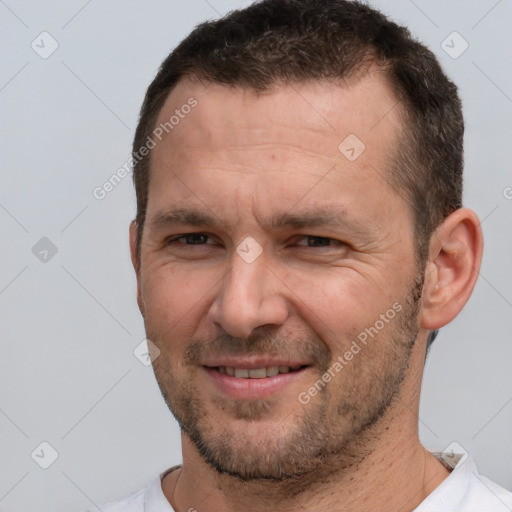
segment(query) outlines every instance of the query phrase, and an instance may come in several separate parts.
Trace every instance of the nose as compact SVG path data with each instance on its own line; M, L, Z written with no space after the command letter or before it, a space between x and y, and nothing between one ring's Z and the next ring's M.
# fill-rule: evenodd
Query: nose
M290 314L284 291L286 287L283 283L271 269L267 259L263 254L254 261L248 263L235 252L230 260L230 269L219 285L220 287L209 311L209 319L233 337L246 338L256 329L265 326L282 326Z

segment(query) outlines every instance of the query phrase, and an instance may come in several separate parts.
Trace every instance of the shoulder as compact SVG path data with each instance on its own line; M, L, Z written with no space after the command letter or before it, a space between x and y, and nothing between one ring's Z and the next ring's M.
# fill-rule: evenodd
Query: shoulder
M486 477L480 475L473 459L466 454L442 453L433 453L440 461L444 460L453 469L449 476L433 491L414 512L447 512L451 511L464 512L512 512L512 493Z
M144 512L144 505L145 489L140 489L120 499L106 503L101 505L100 509L104 512ZM86 511L87 512L94 512L98 508L94 508Z
M461 505L468 507L468 510L473 510L477 511L484 510L491 510L495 512L510 512L512 509L512 493L486 477L480 475L474 471L471 475L467 492Z
M173 509L167 500L162 489L162 478L169 473L181 467L182 466L174 466L169 469L157 475L149 485L134 492L120 499L106 503L88 510L85 512L95 512L99 509L103 512L173 512Z

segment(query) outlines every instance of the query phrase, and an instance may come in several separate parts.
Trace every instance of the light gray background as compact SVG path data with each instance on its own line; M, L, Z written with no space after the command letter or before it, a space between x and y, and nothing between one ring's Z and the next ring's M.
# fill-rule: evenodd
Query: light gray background
M2 234L0 269L0 330L2 337L0 367L0 512L79 512L142 487L164 469L181 461L179 431L161 396L151 371L132 352L145 336L135 298L135 281L128 254L128 225L136 210L130 175L100 202L91 193L127 161L142 96L164 57L197 23L250 3L237 0L70 1L0 0L0 22L2 65L0 73L1 145L0 229ZM511 151L512 75L511 1L376 0L371 3L406 25L438 55L445 69L460 87L467 125L465 203L480 215L486 242L484 261L476 292L458 319L444 329L433 347L426 369L420 415L421 438L429 449L442 449L455 439L474 456L482 473L512 490L512 383L510 365L512 358L512 199ZM30 46L43 30L49 32L60 46L48 59L41 58ZM440 44L455 30L469 43L469 48L456 60L447 55ZM43 440L58 452L58 459L45 471L30 456ZM33 255L32 246L47 236L59 250L46 264ZM43 449L38 460L49 456Z

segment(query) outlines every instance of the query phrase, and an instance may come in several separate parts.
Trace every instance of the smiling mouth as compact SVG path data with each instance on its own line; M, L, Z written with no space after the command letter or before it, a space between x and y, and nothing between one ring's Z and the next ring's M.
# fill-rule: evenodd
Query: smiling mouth
M251 369L230 367L226 366L219 366L210 368L220 373L228 375L232 377L244 379L262 379L275 376L279 374L293 373L307 367L306 365L297 365L295 366L275 366Z

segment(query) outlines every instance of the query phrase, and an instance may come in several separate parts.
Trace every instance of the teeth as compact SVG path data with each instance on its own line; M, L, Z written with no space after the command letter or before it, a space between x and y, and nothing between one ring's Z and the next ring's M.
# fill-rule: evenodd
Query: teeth
M253 369L249 370L249 378L264 378L267 376L265 367L260 369Z
M275 376L281 373L282 374L287 373L291 371L296 371L300 369L302 365L296 365L291 367L287 366L277 366L265 368L251 369L252 370L229 367L218 367L218 372L239 378L251 378L258 379Z
M266 369L266 375L267 377L271 377L276 375L279 374L279 368L277 367L270 367Z

